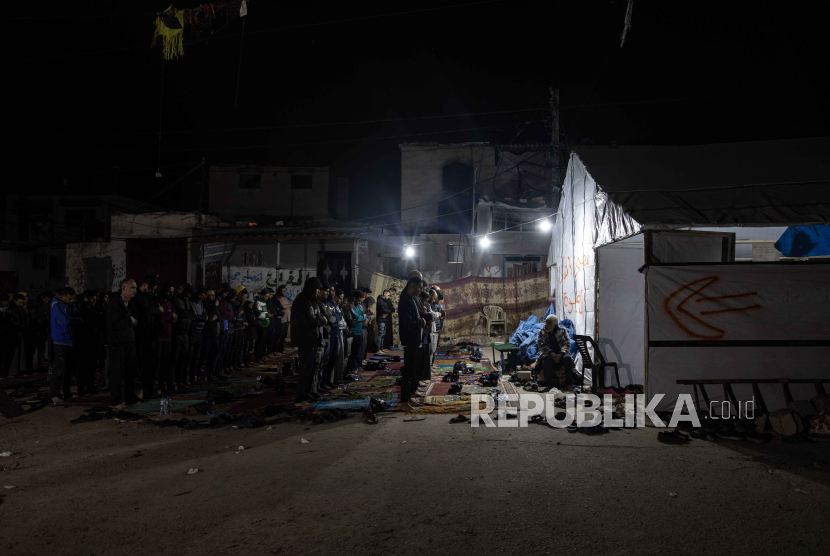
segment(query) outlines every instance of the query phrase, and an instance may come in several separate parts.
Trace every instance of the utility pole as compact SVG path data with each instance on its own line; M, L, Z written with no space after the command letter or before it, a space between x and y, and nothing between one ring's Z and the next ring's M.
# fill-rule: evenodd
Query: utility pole
M561 150L559 140L559 89L554 89L551 85L550 92L551 128L551 152L552 174L552 185L556 187L561 186Z

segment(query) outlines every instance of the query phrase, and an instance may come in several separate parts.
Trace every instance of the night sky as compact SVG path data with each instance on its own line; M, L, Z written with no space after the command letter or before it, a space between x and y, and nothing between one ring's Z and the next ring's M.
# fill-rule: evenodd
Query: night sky
M168 7L168 2L43 2L6 6L2 43L5 95L3 166L7 192L102 194L112 192L112 165L120 166L120 193L142 200L162 190L204 158L206 162L330 166L333 174L350 177L352 219L400 208L400 142L549 141L548 87L560 88L562 134L571 145L588 138L595 144L689 144L817 136L827 134L830 50L827 28L830 3L718 2L635 2L631 29L623 48L619 48L626 1L572 2L495 1L455 7L436 2L399 3L253 2L249 4L240 69L241 18L215 21L213 37L186 35L185 58L164 62L160 47L150 48L155 12ZM198 170L153 201L175 209L196 209L202 175ZM519 110L523 112L431 119L418 117ZM157 179L160 108L162 179ZM341 124L390 118L402 121Z

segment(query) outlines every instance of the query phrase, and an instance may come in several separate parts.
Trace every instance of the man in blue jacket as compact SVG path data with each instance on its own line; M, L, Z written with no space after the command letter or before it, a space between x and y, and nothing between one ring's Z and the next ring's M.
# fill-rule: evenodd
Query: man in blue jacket
M61 403L71 398L70 388L72 375L75 370L76 360L73 345L73 328L82 320L78 315L78 311L75 305L76 293L73 288L67 287L58 290L51 304L51 335L54 345L54 359L50 375L50 395L53 403ZM59 397L62 389L63 398Z

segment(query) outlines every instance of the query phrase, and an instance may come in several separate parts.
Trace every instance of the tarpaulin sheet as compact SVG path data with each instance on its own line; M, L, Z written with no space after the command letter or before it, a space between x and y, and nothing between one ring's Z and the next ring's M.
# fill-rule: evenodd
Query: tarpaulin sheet
M787 228L785 231L774 245L777 250L787 257L830 256L830 226L814 225L816 226L796 226Z
M630 146L617 148L575 147L568 170L576 157L599 186L598 209L598 236L595 245L605 244L628 235L626 229L630 223L649 228L665 228L719 226L752 226L830 224L830 137L685 146Z
M646 393L649 398L659 393L666 394L657 409L671 410L679 393L692 393L692 387L676 385L678 379L827 378L827 362L830 358L830 264L799 262L795 263L751 263L651 266L646 269L646 339L648 348L646 362ZM760 385L761 392L770 410L784 408L785 402L780 385ZM790 385L794 399L808 399L816 394L812 385ZM753 396L750 385L738 385L733 387L738 400L748 400ZM722 387L712 385L706 389L714 401L724 400Z

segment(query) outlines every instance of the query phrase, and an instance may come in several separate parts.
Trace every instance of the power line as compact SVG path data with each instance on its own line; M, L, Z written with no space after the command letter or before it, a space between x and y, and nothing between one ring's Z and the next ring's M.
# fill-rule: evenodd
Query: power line
M25 172L30 173L58 173L62 174L77 173L124 173L131 172L152 171L157 169L157 167L133 168L124 169L120 168L116 169L115 168L104 170L78 169L45 169L47 170L24 168L0 167L0 170ZM165 169L178 168L184 166L190 166L192 163L186 163L164 166L160 169Z
M196 133L220 133L241 131L259 131L322 127L356 125L380 123L388 123L443 119L449 118L518 113L527 112L535 112L540 109L520 109L516 110L504 110L443 115L377 119L357 121L348 121L292 124L282 125L233 128L175 130L163 131L164 135ZM77 134L50 134L50 137L74 137L88 135L126 136L158 134L158 131L150 131L120 132L109 132L105 131L87 132L81 132ZM18 132L8 132L7 135L18 135ZM38 136L38 140L42 140L43 136Z
M456 133L471 131L497 129L529 123L537 123L545 120L534 120L527 122L520 122L516 124L502 124L494 126L489 126L425 132L420 133L384 136L367 137L326 141L299 142L240 146L205 147L193 148L182 148L162 149L163 152L194 152L224 150L245 150L265 148L313 145L338 144L356 142L405 138ZM156 149L115 149L111 150L103 149L64 149L65 152L156 152Z
M62 15L40 16L29 16L7 17L2 18L2 21L27 20L46 20L69 19L96 19L126 17L153 16L158 14L155 12L144 12L140 13L120 14L107 14L85 15Z

